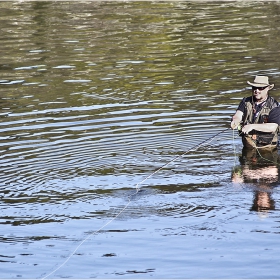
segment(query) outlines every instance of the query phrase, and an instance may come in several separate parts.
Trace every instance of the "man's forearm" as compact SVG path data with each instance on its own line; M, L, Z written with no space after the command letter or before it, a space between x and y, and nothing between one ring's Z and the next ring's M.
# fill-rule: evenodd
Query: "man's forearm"
M246 125L242 128L242 132L246 134L248 134L250 131L255 130L263 132L275 132L278 126L278 124L274 123L263 123L259 124L250 124Z
M234 116L232 117L231 126L232 129L235 129L241 121L242 120L243 112L242 112L238 110L237 110Z

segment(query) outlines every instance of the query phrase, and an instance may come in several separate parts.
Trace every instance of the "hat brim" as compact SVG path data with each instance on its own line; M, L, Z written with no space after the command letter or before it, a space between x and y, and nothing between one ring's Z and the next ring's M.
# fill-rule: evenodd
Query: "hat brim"
M255 87L268 87L269 86L271 90L274 86L274 84L270 84L272 85L268 84L254 83L252 83L248 81L247 80L247 84L248 84Z

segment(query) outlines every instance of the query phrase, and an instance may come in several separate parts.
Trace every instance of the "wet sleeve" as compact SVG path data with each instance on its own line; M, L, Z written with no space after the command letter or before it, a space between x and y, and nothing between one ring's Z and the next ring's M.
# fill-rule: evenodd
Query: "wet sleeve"
M278 123L276 124L280 125L280 108L279 106L274 108L270 111L268 119L269 124L270 123Z

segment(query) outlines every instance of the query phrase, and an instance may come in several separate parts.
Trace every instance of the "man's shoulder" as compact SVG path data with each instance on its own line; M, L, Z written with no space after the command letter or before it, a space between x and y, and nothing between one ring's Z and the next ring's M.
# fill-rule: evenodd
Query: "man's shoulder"
M274 98L270 96L268 98L267 105L268 103L268 107L273 108L275 108L279 106L279 105L278 101Z
M252 97L242 97L244 98L240 101L240 105L242 102L244 104L248 102L252 102Z
M247 103L248 102L252 103L252 96L248 96L250 97L245 97L243 98L243 102Z
M279 105L277 106L273 108L272 108L271 112L276 112L280 114L280 106Z

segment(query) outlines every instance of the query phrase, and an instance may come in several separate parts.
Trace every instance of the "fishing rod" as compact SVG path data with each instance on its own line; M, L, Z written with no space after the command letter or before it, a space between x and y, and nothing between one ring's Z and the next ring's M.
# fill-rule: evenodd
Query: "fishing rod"
M195 151L200 147L206 143L209 142L209 143L213 140L219 135L231 129L230 127L227 128L219 132L196 145L187 150L180 155L178 155L174 158L165 164L163 165L152 173L146 177L140 182L136 185L136 193L140 190L139 185L140 185L155 174L157 173L171 163L176 161L178 159L182 157L186 154L190 152L191 151Z
M106 223L98 229L83 239L66 259L64 262L55 269L45 276L40 279L42 280L47 278L51 275L57 271L65 265L76 252L82 245L82 244L92 236L96 234L102 230L104 228L111 223L125 211L130 204L132 200L131 198L137 194L140 191L141 187L138 187L155 174L157 173L168 165L182 157L191 151L195 151L200 147L206 143L209 142L209 143L214 140L217 136L227 131L232 128L229 127L219 132L194 146L190 148L184 152L182 154L178 155L171 160L166 163L144 178L143 180L136 184L135 189L135 193L132 194L128 196L128 201L126 205L112 218Z

